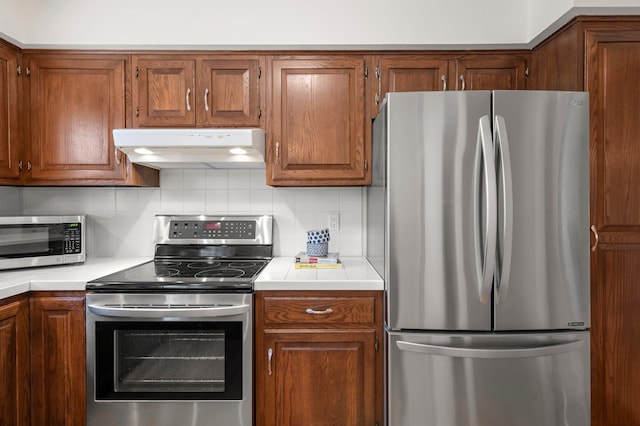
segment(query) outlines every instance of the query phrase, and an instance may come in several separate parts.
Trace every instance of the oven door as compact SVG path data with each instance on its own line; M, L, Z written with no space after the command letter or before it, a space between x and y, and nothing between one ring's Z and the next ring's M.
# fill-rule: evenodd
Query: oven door
M251 360L252 342L251 326L252 294L87 294L87 409L88 425L134 424L138 425L211 424L211 418L220 418L223 424L251 425L252 364Z

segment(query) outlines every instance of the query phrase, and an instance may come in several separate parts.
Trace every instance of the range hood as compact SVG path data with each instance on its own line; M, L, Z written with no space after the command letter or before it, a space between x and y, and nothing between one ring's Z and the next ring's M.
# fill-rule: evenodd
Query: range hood
M209 128L197 129L193 128L185 129L176 128L166 129L113 129L113 135L116 148L125 153L131 162L158 169L169 168L265 168L265 131L259 128L241 129L217 129Z

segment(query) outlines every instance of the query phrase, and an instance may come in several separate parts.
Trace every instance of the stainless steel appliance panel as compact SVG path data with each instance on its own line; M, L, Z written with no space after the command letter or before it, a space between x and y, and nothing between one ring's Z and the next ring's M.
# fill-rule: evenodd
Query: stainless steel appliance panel
M494 136L497 154L499 207L498 250L494 300L495 330L540 330L583 328L589 327L589 284L589 173L588 94L571 92L497 91L494 95Z
M386 119L386 135L382 138L376 138L374 144L384 143L386 160L383 175L373 179L386 185L387 223L385 237L388 243L384 278L387 288L387 302L388 326L393 329L468 330L491 330L491 303L480 301L480 276L484 255L478 247L478 240L483 238L482 224L477 220L479 202L487 184L478 178L484 162L480 149L478 134L480 117L489 117L491 102L490 92L477 92L389 93L386 99L386 112L376 119ZM373 151L380 151L380 147L374 146ZM374 167L383 166L376 161Z
M577 332L528 334L437 334L389 332L388 337L389 357L388 412L389 426L435 425L440 426L535 426L548 425L583 426L590 425L589 332Z

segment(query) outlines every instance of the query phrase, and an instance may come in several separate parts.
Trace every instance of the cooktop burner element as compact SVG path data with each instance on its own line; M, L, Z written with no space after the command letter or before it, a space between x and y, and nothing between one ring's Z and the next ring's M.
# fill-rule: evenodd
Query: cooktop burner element
M92 281L87 284L87 290L106 292L155 292L159 291L200 292L253 292L253 281L272 258L272 245L271 238L272 216L217 217L205 216L157 216L154 226L154 241L157 242L154 260ZM203 233L196 230L208 230Z

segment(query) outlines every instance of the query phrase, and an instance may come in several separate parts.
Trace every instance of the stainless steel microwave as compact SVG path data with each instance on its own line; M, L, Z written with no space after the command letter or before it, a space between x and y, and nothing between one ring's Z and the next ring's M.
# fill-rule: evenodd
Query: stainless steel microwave
M85 215L75 215L73 216L0 216L0 270L38 266L57 265L84 262L86 257L85 222Z

